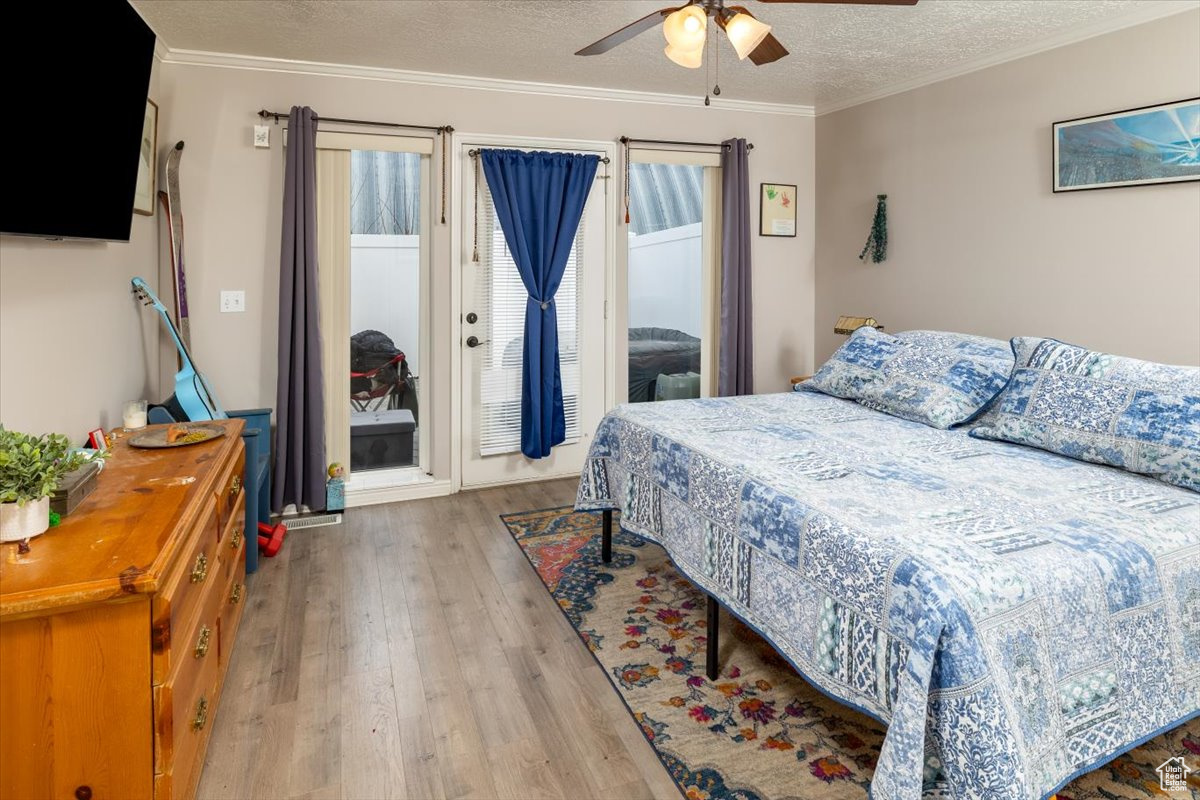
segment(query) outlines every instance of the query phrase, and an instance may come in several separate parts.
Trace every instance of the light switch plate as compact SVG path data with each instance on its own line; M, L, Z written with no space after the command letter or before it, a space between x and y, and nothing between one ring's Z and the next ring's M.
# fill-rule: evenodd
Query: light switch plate
M270 128L266 125L254 125L254 138L253 143L256 148L270 148Z
M239 313L245 311L245 292L242 290L222 290L220 294L220 311L223 313Z

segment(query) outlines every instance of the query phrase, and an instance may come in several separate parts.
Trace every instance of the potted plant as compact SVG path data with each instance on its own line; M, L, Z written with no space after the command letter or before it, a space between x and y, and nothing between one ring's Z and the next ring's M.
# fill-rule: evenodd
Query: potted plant
M7 430L0 424L0 541L15 541L27 539L45 532L49 525L49 500L61 477L82 465L88 459L84 453L73 452L66 435L50 434L39 437Z

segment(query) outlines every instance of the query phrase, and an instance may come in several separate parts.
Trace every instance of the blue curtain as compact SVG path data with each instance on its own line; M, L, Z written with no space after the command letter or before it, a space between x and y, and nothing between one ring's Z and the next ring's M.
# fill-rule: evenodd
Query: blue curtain
M559 361L557 318L554 298L562 279L598 163L597 155L482 149L479 156L506 242L528 294L524 330L521 450L530 459L550 456L551 448L565 440L565 420Z

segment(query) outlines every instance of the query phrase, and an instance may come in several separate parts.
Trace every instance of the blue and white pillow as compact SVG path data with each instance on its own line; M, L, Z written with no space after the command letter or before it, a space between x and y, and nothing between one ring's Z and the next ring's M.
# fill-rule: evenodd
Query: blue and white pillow
M1011 340L1016 363L1011 381L971 435L976 437L1024 444L1085 461L1118 467L1200 492L1200 368L1166 365L1092 351L1047 338L1019 337Z
M891 415L944 429L971 420L1001 391L1010 375L1013 362L1011 348L1002 341L963 334L933 331L913 331L892 335L867 326L855 331L849 339L809 381L797 384L796 390L819 392L856 401L865 406Z

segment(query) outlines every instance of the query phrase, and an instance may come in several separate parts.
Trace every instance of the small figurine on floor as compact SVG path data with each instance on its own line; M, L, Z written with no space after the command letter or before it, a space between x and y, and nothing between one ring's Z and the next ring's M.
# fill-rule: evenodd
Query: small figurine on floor
M327 495L326 512L339 512L345 510L345 469L340 463L334 461L328 468Z

